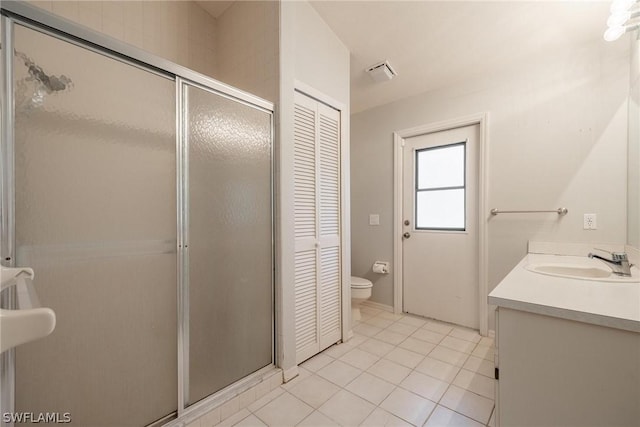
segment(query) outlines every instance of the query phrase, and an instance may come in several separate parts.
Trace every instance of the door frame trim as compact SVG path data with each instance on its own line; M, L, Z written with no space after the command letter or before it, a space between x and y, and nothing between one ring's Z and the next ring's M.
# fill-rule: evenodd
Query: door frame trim
M402 261L403 257L402 232L403 174L403 155L404 139L424 134L439 132L467 126L479 125L478 170L478 264L479 290L478 299L480 335L488 336L488 304L486 299L488 294L488 222L485 214L488 198L488 130L489 113L483 112L447 120L431 123L397 131L393 133L394 167L394 212L393 229L394 263L396 267L393 272L394 294L394 313L401 314L403 306L403 276Z

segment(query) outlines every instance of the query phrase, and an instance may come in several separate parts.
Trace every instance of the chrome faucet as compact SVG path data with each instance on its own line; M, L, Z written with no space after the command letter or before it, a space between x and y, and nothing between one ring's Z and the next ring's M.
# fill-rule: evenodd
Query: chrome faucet
M610 253L612 257L611 260L592 253L587 254L589 258L595 258L605 263L612 269L614 274L626 277L630 277L631 273L630 269L631 265L628 260L627 254L623 252L611 252L605 251L595 248L601 251Z

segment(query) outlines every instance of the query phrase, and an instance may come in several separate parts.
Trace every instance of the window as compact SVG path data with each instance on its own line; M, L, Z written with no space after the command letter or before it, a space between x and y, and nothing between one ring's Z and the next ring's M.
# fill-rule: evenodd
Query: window
M465 199L465 190L466 178L465 174L466 152L466 142L452 144L431 148L416 150L416 171L415 218L416 230L439 230L462 231L466 230Z

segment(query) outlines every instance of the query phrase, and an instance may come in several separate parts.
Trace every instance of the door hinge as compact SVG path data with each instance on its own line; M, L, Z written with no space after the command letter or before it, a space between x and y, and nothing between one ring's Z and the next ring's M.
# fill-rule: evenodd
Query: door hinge
M499 380L499 369L500 368L496 367L494 369L494 378L497 380Z

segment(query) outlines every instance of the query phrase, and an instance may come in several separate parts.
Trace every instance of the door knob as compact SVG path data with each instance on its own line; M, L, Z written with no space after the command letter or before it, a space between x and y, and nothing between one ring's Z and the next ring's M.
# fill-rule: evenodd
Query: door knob
M405 239L409 239L411 236L409 232L405 232L403 235L403 236Z
M404 223L405 226L409 226L410 224L410 220L405 220Z

